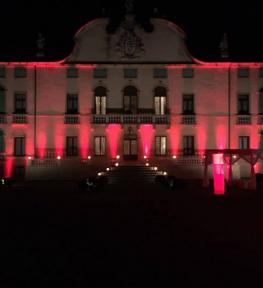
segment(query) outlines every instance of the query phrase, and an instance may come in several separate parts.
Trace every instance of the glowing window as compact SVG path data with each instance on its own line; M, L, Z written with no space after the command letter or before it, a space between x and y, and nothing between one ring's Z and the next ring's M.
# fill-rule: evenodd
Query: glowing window
M27 71L26 67L20 66L16 66L14 69L14 77L17 78L26 78L27 76Z
M166 136L156 136L155 139L155 154L161 156L162 156L166 155L167 145L167 141Z
M105 87L99 86L97 87L96 87L94 91L95 99L95 114L100 115L105 115L106 113L106 103L107 91Z
M95 155L97 156L101 156L105 155L106 151L106 137L104 136L96 136L94 139L95 151Z
M166 112L166 97L167 95L166 88L159 86L161 87L156 87L154 91L154 98L155 114L158 115L164 115Z

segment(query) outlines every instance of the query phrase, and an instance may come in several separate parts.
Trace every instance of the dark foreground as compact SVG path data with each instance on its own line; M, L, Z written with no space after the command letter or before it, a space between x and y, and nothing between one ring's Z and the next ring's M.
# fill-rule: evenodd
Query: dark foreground
M1 264L0 276L0 287L118 287L238 287L242 284L248 287L262 287L263 255L263 198L260 193L246 192L235 193L225 198L213 198L208 192L201 189L183 189L179 191L171 191L160 185L135 186L130 183L120 186L109 185L94 193L80 193L74 184L68 183L62 188L60 184L52 184L52 188L43 183L36 186L15 188L11 191L0 192L0 210L1 232L0 260Z

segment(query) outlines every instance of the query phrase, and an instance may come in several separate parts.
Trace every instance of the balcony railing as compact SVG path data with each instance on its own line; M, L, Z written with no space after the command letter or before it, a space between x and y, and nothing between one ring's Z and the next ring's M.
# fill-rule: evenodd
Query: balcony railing
M24 124L28 123L27 115L21 114L14 114L13 117L12 122L15 124Z
M241 125L250 125L251 123L251 116L247 115L245 116L237 116L236 124Z
M129 114L123 115L111 114L107 114L105 115L93 115L92 118L92 123L95 124L108 124L112 123L125 124L169 124L170 122L170 116L168 115L158 115L138 114Z
M0 124L6 124L7 122L7 116L3 114L0 114Z
M65 115L64 119L64 123L67 124L79 124L80 122L79 115Z
M196 120L195 115L183 115L181 120L181 124L189 125L193 125L196 124Z

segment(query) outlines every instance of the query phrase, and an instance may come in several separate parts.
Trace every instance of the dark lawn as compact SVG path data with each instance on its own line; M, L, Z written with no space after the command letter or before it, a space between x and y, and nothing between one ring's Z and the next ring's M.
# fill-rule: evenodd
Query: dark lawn
M263 197L258 193L248 191L244 192L240 191L240 198L237 190L224 198L213 198L207 191L196 188L173 191L157 184L138 186L128 183L121 186L109 185L99 191L88 193L79 192L75 185L71 183L64 185L53 183L51 189L46 183L30 185L0 192L1 240L0 253L1 269L0 287L50 287L54 284L58 287L222 287L228 286L237 287L242 284L248 287L262 287L263 269Z

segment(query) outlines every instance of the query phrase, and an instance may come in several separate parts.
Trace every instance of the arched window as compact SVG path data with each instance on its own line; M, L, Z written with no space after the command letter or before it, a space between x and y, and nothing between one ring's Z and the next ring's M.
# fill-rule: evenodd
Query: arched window
M259 114L263 114L263 89L262 87L259 91Z
M97 86L94 91L95 101L95 114L99 115L100 114L105 115L106 113L106 102L107 92L106 88L102 86Z
M137 97L138 91L135 87L131 86L128 86L124 88L123 93L123 101L124 113L132 114L136 114L137 112L138 104Z
M166 99L167 93L166 88L159 86L154 89L154 100L155 110L155 114L160 115L164 115L166 112Z
M4 134L2 130L0 130L0 153L4 153L5 151L5 147Z

